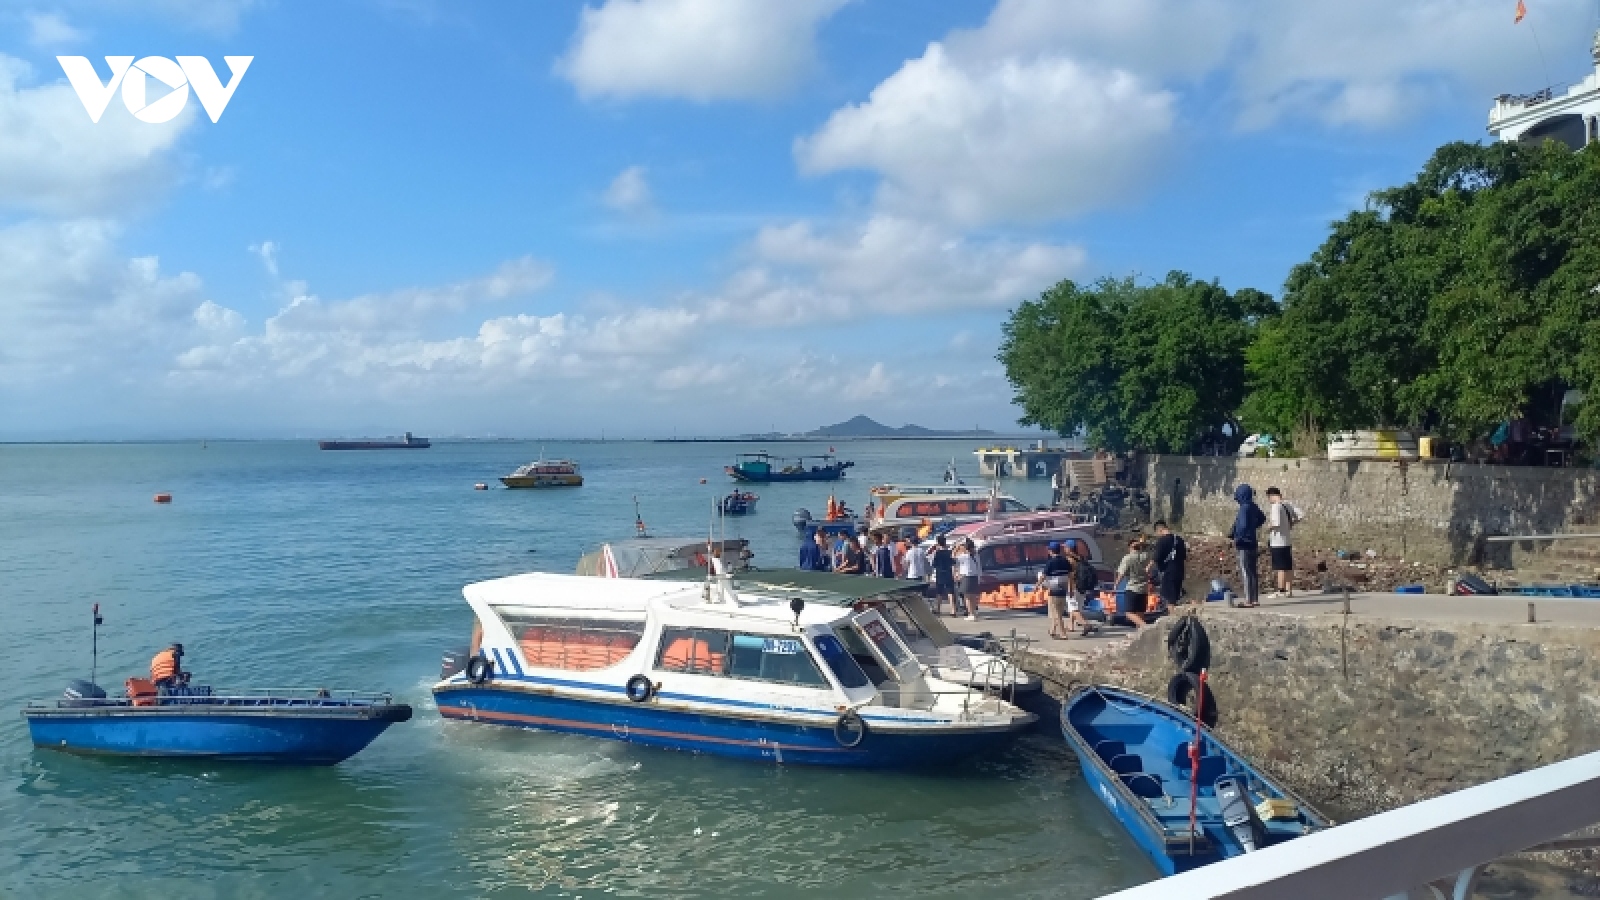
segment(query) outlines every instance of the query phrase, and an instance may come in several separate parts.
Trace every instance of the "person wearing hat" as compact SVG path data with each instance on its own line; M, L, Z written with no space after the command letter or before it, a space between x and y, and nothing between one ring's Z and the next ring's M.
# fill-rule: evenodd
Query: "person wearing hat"
M170 688L187 684L190 676L187 672L182 671L181 662L184 651L181 643L174 643L157 654L151 661L151 680L158 689Z
M1055 639L1067 639L1069 635L1065 615L1069 607L1072 578L1072 564L1059 542L1052 541L1048 545L1049 556L1041 570L1038 580L1039 587L1047 591L1048 612L1050 619L1050 636ZM1077 615L1076 604L1071 604L1073 615Z

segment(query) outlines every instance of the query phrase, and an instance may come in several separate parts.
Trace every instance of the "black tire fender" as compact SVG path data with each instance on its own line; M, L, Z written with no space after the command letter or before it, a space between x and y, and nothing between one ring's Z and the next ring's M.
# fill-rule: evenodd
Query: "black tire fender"
M1211 666L1209 637L1202 623L1194 616L1183 616L1173 624L1167 635L1168 655L1174 666L1182 673L1197 673Z
M642 674L638 674L628 679L625 686L625 694L629 700L638 703L646 702L654 696L655 687L648 677Z
M836 721L833 730L836 741L842 748L851 749L857 747L864 741L868 733L868 726L855 710L845 710Z
M1167 699L1170 704L1187 710L1191 708L1190 697L1200 693L1200 680L1198 675L1190 672L1178 672L1169 681L1167 691ZM1200 721L1208 728L1214 728L1218 720L1219 712L1214 693L1208 688L1204 693L1199 714Z
M471 657L468 661L465 670L467 680L474 685L483 685L493 678L494 662L481 653Z

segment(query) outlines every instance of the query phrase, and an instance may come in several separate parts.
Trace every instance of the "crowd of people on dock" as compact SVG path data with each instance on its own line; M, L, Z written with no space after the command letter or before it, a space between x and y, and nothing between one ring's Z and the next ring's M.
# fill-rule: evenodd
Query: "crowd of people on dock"
M888 578L924 581L935 612L941 612L947 600L952 615L962 616L971 621L977 620L981 565L976 546L971 539L960 540L953 548L943 534L929 540L915 534L895 539L883 533L869 534L864 527L856 534L839 532L831 535L820 529L813 529L800 549L799 569Z

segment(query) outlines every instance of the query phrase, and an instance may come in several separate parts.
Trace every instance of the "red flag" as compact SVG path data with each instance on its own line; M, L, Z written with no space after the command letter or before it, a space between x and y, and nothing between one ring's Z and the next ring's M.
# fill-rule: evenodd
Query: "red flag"
M1527 14L1527 9L1525 4L1525 0L1518 0L1515 12L1514 24L1520 23Z

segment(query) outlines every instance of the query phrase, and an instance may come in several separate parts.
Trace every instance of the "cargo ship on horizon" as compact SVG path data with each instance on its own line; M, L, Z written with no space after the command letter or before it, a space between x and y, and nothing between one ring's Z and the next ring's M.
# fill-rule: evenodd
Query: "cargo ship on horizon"
M410 432L406 432L400 441L369 440L351 441L323 440L318 442L320 450L363 450L386 449L427 449L432 445L428 438L414 437Z

